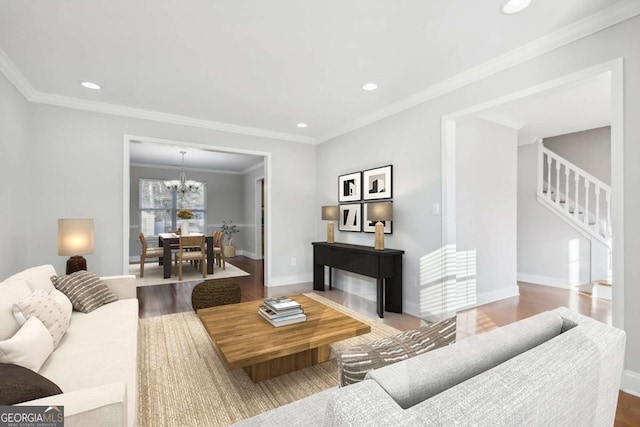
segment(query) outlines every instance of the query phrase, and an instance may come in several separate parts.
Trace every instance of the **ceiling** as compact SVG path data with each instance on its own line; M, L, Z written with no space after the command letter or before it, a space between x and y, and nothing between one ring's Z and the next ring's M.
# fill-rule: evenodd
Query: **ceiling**
M160 113L192 120L194 124L237 132L314 143L343 132L424 90L599 12L601 16L631 0L533 0L531 7L516 15L506 16L499 11L504 0L383 0L321 1L279 0L262 1L234 0L197 0L189 2L158 0L24 0L0 2L0 69L35 101L127 114ZM78 85L84 79L102 84L102 91L91 91ZM360 87L369 80L378 83L378 91L366 92ZM298 122L309 123L306 129L295 127Z
M554 90L542 93L508 105L501 106L479 115L480 118L510 127L518 130L518 145L530 144L537 138L545 138L608 126L611 124L611 81L609 73L604 73L597 76Z

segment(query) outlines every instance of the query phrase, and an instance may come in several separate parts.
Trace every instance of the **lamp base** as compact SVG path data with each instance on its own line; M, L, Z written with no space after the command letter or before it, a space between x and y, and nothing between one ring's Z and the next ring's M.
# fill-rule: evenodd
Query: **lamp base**
M334 225L332 221L331 221L327 223L327 243L329 243L331 244L335 242L334 239Z
M72 274L77 271L87 270L87 266L86 259L81 256L73 256L66 262L66 275Z
M375 226L375 238L374 249L377 250L384 250L384 226L382 222L378 221Z

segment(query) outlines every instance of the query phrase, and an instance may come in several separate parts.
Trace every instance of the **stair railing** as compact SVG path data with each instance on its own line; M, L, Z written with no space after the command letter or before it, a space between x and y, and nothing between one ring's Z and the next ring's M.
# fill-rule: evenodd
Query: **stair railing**
M538 140L538 172L537 191L538 199L544 202L581 229L586 231L600 240L609 245L612 234L611 225L611 187L577 166L543 146L542 142Z

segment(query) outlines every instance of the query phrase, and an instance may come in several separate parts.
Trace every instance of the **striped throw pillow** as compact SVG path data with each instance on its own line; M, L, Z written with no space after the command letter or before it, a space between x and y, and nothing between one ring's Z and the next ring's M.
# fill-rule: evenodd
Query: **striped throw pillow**
M389 337L373 341L369 343L348 348L338 352L337 357L340 380L340 386L344 386L362 381L370 370L380 368L450 344L455 342L456 332L456 316L435 323Z
M103 281L94 274L86 271L78 271L66 276L52 276L51 280L56 288L67 296L72 303L74 309L81 312L88 313L106 304L117 301L115 294L105 285Z

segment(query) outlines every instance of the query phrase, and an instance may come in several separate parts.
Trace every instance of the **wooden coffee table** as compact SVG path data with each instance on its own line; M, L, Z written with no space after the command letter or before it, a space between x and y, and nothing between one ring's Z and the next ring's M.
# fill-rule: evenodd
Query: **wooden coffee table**
M303 295L294 295L290 297L301 304L307 316L307 321L291 325L275 328L258 314L258 307L262 304L262 300L214 307L198 310L197 314L209 335L229 369L243 368L254 383L327 361L329 357L329 343L362 335L371 331L370 326Z

